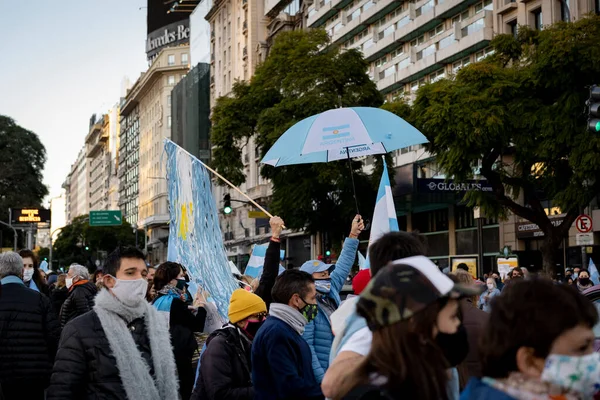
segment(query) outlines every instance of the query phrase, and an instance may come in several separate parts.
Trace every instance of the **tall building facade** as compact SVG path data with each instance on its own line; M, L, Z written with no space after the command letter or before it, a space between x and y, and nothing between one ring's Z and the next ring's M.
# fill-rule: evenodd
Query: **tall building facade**
M169 213L165 168L165 161L162 157L164 138L171 138L172 117L171 112L171 92L174 87L189 71L189 45L181 45L176 47L165 47L155 56L147 72L142 75L129 91L120 112L126 117L137 111L139 128L138 139L138 208L137 227L146 230L146 241L145 246L148 253L148 262L155 263L166 261L167 253ZM122 128L126 130L130 127L125 119ZM132 127L137 123L132 117ZM122 135L121 142L125 140Z
M140 127L139 108L137 102L131 102L129 105L124 97L121 102L119 141L118 175L119 189L119 199L118 204L124 218L132 225L137 226L138 217L139 193L139 137Z
M87 147L84 145L78 154L77 159L73 165L72 163L71 169L63 185L65 190L67 213L67 223L71 223L76 217L89 213L89 182L88 177L89 165L87 157Z

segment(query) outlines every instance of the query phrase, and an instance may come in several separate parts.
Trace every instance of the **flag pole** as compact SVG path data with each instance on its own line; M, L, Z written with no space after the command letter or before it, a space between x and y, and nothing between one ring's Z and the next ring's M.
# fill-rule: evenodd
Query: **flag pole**
M232 183L220 174L196 157L180 146L173 142L177 146L183 151L192 157L202 165L208 170L219 178L255 206L260 210L265 213L268 217L272 218L274 216L252 199L245 193ZM164 140L169 140L168 138Z
M347 153L347 157L350 170L351 174L351 178L352 182L353 192L355 203L357 214L360 215L358 202L356 193L356 189L355 184L353 171L351 159L349 151L349 147L346 147Z

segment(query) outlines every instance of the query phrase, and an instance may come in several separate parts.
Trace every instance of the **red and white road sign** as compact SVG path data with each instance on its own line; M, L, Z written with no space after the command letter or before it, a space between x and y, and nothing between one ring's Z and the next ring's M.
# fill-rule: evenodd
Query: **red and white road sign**
M582 233L587 233L592 231L592 220L590 216L583 214L576 219L575 224L578 231Z

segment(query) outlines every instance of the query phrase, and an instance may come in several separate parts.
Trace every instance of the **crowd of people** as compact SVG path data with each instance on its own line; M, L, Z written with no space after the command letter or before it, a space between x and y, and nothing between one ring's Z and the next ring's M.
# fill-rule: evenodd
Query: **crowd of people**
M270 220L272 234L260 278L238 277L240 287L231 294L226 320L219 312L209 292L202 287L190 294L186 267L172 261L149 267L139 248L117 248L92 275L83 265L72 264L66 274L43 274L32 251L0 253L0 399L147 399L218 400L371 399L476 400L592 399L600 389L600 353L594 352L594 328L599 321L595 306L579 292L592 285L588 270L567 270L565 282L558 282L514 268L504 280L496 273L475 279L464 264L445 272L427 258L426 242L416 233L390 232L369 245L369 267L352 278L354 293L343 300L341 293L356 261L360 235L365 227L361 216L356 215L335 265L311 259L298 268L280 269L280 236L285 223L277 216ZM199 347L198 334L202 332L209 336Z

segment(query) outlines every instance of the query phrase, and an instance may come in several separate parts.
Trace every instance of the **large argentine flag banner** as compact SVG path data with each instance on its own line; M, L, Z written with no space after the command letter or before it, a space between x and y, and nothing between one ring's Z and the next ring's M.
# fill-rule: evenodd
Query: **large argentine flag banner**
M222 239L217 209L211 190L211 180L208 172L201 162L170 140L165 139L165 149L167 156L166 172L168 183L168 194L170 205L170 227L168 249L168 260L184 265L190 275L190 293L195 294L198 286L203 286L211 295L220 314L226 319L231 294L238 286L232 274Z
M391 188L387 166L385 160L383 160L384 166L383 172L377 196L371 227L371 231L369 241L369 246L386 233L394 231L399 231L399 227L396 214ZM366 262L359 268L364 269L370 268L369 267L368 253L367 255Z
M255 245L253 248L252 253L246 268L244 274L255 278L259 277L262 273L265 258L268 244L264 244L262 245ZM280 259L283 259L285 255L285 251L280 249ZM282 271L283 267L280 266L280 274Z

